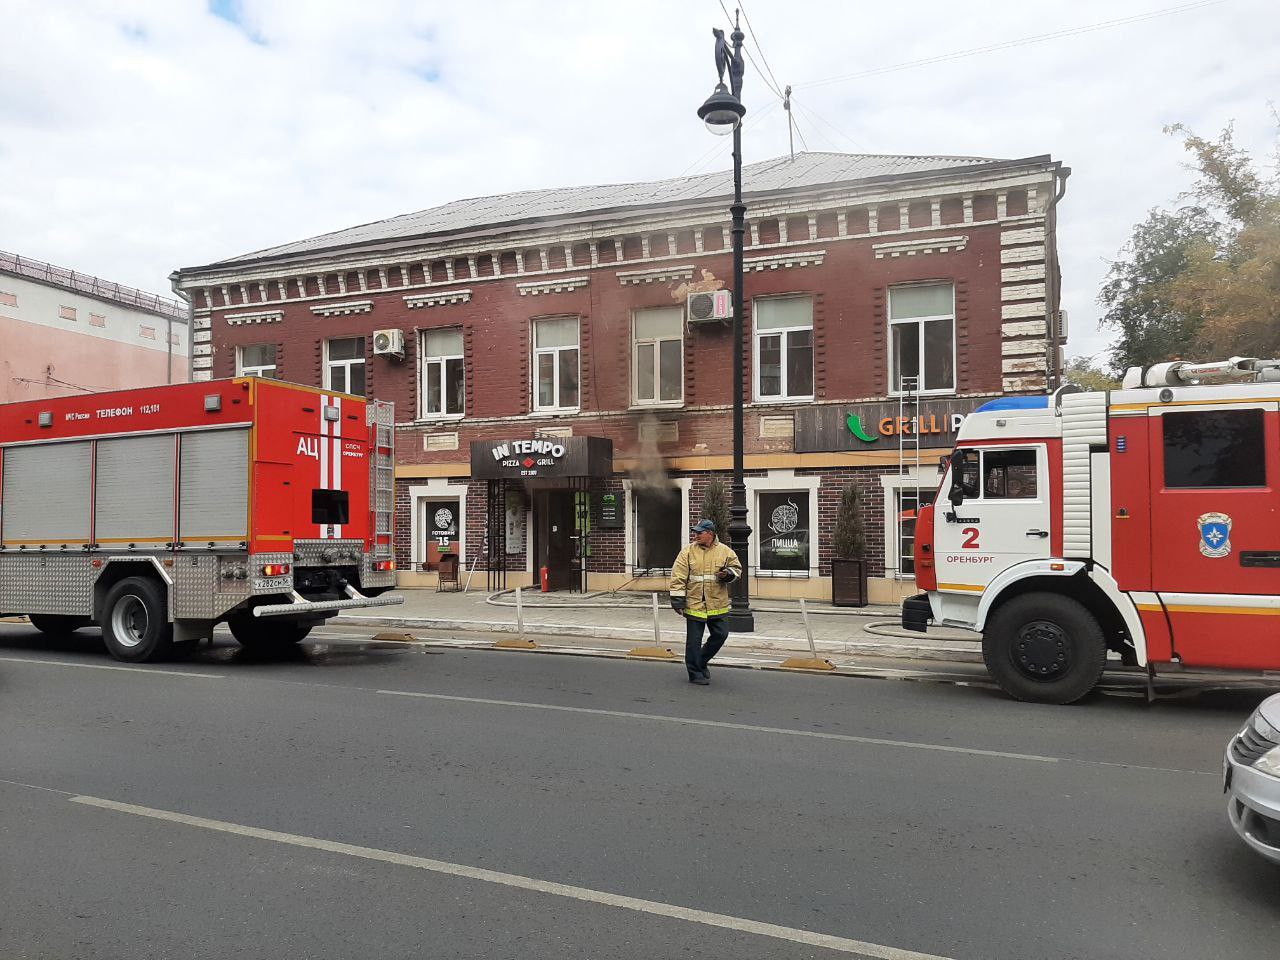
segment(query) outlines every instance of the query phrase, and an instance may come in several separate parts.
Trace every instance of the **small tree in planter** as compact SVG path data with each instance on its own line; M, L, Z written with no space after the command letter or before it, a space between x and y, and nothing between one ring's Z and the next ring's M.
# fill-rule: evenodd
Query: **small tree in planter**
M865 557L866 547L865 533L860 513L860 499L856 486L849 482L842 491L832 538L833 557L832 564L832 603L837 606L866 606L868 602L868 577Z
M717 537L724 542L728 544L729 508L728 510L729 492L727 486L720 478L713 478L707 485L704 491L700 517L691 518L691 522L695 522L699 519L709 519L715 524Z

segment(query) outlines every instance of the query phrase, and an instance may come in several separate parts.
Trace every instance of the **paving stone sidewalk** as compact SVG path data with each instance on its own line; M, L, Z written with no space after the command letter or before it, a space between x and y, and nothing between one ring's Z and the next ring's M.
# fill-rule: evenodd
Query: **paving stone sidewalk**
M978 635L958 630L930 630L928 634L914 634L899 628L899 607L835 608L830 603L806 602L815 647L820 657L851 655L976 662L981 659ZM652 646L655 642L653 600L650 594L616 593L578 594L542 594L522 590L521 612L526 635L593 638ZM335 622L400 628L437 629L466 632L515 633L519 629L515 592L437 592L433 590L407 589L398 591L406 599L403 605L352 611ZM762 599L755 608L755 633L732 635L729 645L739 650L802 652L810 649L799 602ZM684 623L660 594L657 616L660 646L680 650L684 641Z

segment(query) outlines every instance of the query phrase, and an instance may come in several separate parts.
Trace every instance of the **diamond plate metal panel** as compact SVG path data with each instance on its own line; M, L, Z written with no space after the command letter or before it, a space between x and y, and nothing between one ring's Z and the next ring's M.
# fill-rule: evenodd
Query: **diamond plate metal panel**
M330 540L295 540L294 545L293 562L295 566L314 567L355 564L360 562L364 547L363 539Z
M244 598L219 593L219 566L221 558L215 555L181 555L174 558L174 566L169 570L174 581L170 606L174 617L180 619L214 619Z
M91 564L91 557L83 553L71 554L0 554L0 611L15 614L60 614L90 617L93 613L93 588L98 572Z

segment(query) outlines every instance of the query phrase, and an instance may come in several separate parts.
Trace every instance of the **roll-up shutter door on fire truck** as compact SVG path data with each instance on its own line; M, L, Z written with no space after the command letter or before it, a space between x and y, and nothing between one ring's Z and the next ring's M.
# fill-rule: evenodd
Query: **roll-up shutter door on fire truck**
M91 443L86 441L13 447L6 449L4 457L4 496L3 533L6 546L80 544L88 543L90 523Z
M236 429L183 434L181 442L180 514L180 539L187 543L242 541L247 539L248 481L248 430Z
M150 543L168 543L174 538L173 487L175 472L175 437L171 434L118 438L99 441L97 446L95 524L95 541L106 546L127 542Z

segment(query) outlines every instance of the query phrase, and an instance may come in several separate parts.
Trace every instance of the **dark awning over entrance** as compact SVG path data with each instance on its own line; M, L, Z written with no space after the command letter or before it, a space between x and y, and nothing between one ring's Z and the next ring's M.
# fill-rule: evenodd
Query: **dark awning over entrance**
M565 438L516 439L495 441L471 441L471 479L515 479L581 477L607 477L613 475L612 440L606 438L573 436Z

